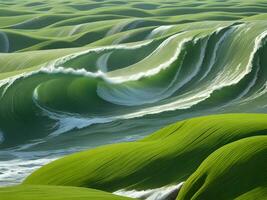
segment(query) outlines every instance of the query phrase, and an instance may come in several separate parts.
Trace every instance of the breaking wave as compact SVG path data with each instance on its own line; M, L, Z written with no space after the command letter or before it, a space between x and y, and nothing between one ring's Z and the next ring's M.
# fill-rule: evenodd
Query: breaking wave
M225 22L193 23L190 28L177 25L162 25L156 26L144 35L142 40L135 42L121 43L132 35L119 38L115 38L111 45L100 47L92 47L64 56L31 69L17 71L7 76L1 76L0 87L0 145L2 149L17 149L25 151L54 150L72 147L81 149L109 143L113 141L127 141L141 137L167 124L183 118L212 113L235 112L266 112L266 90L266 58L267 46L265 42L267 37L266 22L262 21L255 22ZM131 23L131 26L126 22L111 29L106 33L107 37L119 33L126 27L131 30L136 28L141 22ZM7 36L1 33L0 38L4 46L4 51L8 51L9 45ZM71 35L78 31L80 26L72 30ZM28 173L26 169L23 176Z

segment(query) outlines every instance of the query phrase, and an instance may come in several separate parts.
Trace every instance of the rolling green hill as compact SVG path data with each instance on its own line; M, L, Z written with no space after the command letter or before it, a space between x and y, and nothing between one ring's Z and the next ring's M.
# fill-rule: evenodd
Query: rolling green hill
M68 187L56 186L58 187L50 186L40 186L36 185L34 186L15 186L11 187L1 188L0 189L1 200L57 200L90 200L88 199L97 200L131 200L131 198L122 197L96 190L84 188L72 187Z
M267 123L267 115L255 114L237 114L235 115L223 115L203 117L181 121L166 127L143 139L135 142L108 145L91 150L74 154L58 160L47 165L36 171L25 180L24 184L64 185L94 188L112 192L122 188L142 190L152 188L178 183L186 180L211 153L231 142L237 141L243 138L248 138L256 136L266 135Z
M267 136L256 136L239 140L224 146L210 155L188 179L186 182L177 198L179 200L216 199L220 200L229 199L247 200L254 199L266 199L267 189L266 191L267 179Z

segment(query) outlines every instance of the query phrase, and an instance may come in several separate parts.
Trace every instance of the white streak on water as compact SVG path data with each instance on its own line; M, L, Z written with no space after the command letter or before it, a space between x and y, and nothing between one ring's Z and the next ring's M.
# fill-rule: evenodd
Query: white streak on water
M252 80L242 93L235 99L236 100L234 101L239 100L247 94L256 83L256 82L258 79L259 68L258 67L255 75Z
M72 54L62 57L54 61L53 65L58 66L60 66L66 62L73 59L78 57L79 56L87 54L91 52L100 52L98 53L108 50L121 50L126 49L124 50L131 49L137 49L150 44L154 41L152 40L148 40L144 41L131 44L117 44L108 46L100 47L93 48L88 50Z
M151 69L145 72L140 72L140 73L128 76L110 77L106 74L101 71L94 72L90 72L84 69L85 68L79 69L68 68L60 67L55 66L60 66L69 60L73 59L81 55L86 54L90 52L100 52L105 50L124 49L137 49L143 46L149 45L153 41L151 40L140 43L131 45L123 44L109 46L105 47L101 47L87 50L87 51L77 53L66 56L56 60L48 66L43 67L39 70L27 73L23 73L0 81L0 87L7 84L7 87L2 94L3 97L9 87L17 80L21 78L25 78L38 73L42 72L50 74L58 74L56 73L70 74L94 78L101 78L107 82L117 84L122 83L128 81L132 81L140 79L140 78L154 75L158 73L162 70L168 67L171 63L175 61L176 58L179 54L183 44L191 40L191 38L185 38L180 44L175 54L171 59L166 62L161 64L153 69ZM172 40L178 35L181 34L177 34L170 37L163 42L157 49L158 50L162 48Z
M12 77L10 78L5 81L3 80L4 81L0 81L0 89L4 84L5 86L1 95L1 98L5 95L7 91L10 87L10 86L14 85L13 84L17 79L17 77Z
M164 111L171 111L179 109L187 109L210 97L211 94L216 90L218 90L224 87L236 84L249 73L250 73L252 69L252 65L254 57L257 51L262 45L262 40L266 37L267 33L267 31L265 31L259 35L255 40L254 47L252 52L250 56L250 58L245 70L244 71L240 73L239 69L238 71L238 75L232 78L229 74L229 79L227 79L227 81L222 82L219 78L220 76L212 81L211 82L209 86L205 90L198 92L193 95L188 96L183 98L181 98L176 101L169 103L163 105L146 108L135 113L131 113L126 115L124 115L125 119L132 118L137 116L141 117L147 114L155 114L160 113Z
M167 68L180 53L180 49L176 52L174 57L167 62L160 65L154 69L148 70L146 73L142 72L138 74L130 76L116 77L108 77L104 72L100 71L94 72L90 72L84 69L85 68L79 69L68 68L60 67L54 67L56 66L60 66L69 60L73 59L81 55L86 54L90 52L100 52L105 50L124 49L137 49L144 46L148 45L154 40L151 40L140 43L131 45L124 44L114 45L109 46L90 49L86 51L73 54L66 56L56 60L48 66L43 67L39 70L27 73L23 73L15 76L0 80L0 87L7 85L3 92L1 96L3 97L6 92L11 85L17 80L21 78L26 78L35 74L42 72L50 74L58 74L56 73L70 74L94 78L101 78L107 82L116 84L125 82L131 80L137 80L143 77L150 76L154 75L158 73L163 69ZM158 48L159 50L179 34L175 34L177 35L172 36L164 41ZM191 40L189 39L184 39L180 44L180 48L182 47L183 43Z
M179 44L173 56L168 60L167 61L160 64L159 65L145 71L130 75L120 76L109 77L110 80L115 83L121 83L129 81L135 81L145 77L150 77L157 74L162 70L166 69L167 68L176 60L179 55L181 51L183 46L188 42L192 40L192 38L184 38ZM163 42L155 51L157 51L162 48L173 39L178 35L174 35Z
M73 59L81 55L83 55L92 52L101 52L106 50L125 49L137 49L143 46L149 45L153 40L149 40L149 41L142 42L137 44L130 44L132 45L126 44L113 45L109 46L101 47L90 49L89 50L73 54L57 59L55 61L44 66L38 70L26 73L21 73L21 74L10 77L0 80L0 88L4 86L6 86L1 96L3 97L6 92L11 85L17 80L22 78L26 78L39 73L56 74L58 73L69 74L94 78L101 78L106 81L112 83L112 79L108 78L106 74L101 71L95 72L95 73L87 71L84 68L76 70L78 69L60 67L56 67L56 66L60 66L69 60Z
M40 159L32 160L17 159L6 161L0 161L0 185L2 185L6 186L6 183L10 183L17 184L23 179L26 177L24 176L29 174L40 167L56 159L54 158L38 158Z
M68 36L71 36L75 34L82 25L83 24L79 24L79 25L74 26L72 30L69 32Z
M254 100L260 97L265 94L266 94L267 90L267 82L265 82L265 84L255 93L244 100L238 103L240 104L244 104L246 102ZM250 89L254 86L257 80L259 71L259 68L258 68L256 72L256 74L253 79L249 86L246 89L238 98L239 99L240 99L248 93ZM267 29L264 33L263 31L263 36L261 36L261 42L267 35ZM253 61L254 58L250 59L250 62L254 62ZM259 60L257 60L257 65L259 66ZM263 45L259 45L258 50L261 46ZM264 45L266 42L267 41L264 41ZM256 49L255 53L257 51ZM251 64L252 66L252 63Z
M174 26L172 25L162 25L164 26L160 26L151 31L151 32L146 38L146 39L150 39L153 38L158 35L161 36L165 33L171 28Z
M33 99L35 105L41 109L43 113L41 113L45 116L49 117L49 118L57 121L56 125L55 126L56 130L52 132L49 136L50 137L55 137L63 133L65 133L71 130L76 129L81 129L89 126L93 124L97 124L106 123L113 121L113 119L111 118L99 118L95 117L91 118L87 118L76 115L66 113L62 112L53 112L45 108L40 106L37 101L38 101L38 87L34 90Z
M100 56L97 60L96 64L98 69L103 72L107 72L108 70L108 60L110 56L112 53L113 52L109 52L107 53L106 53Z
M121 32L124 28L124 27L128 25L129 21L125 21L127 22L120 23L112 27L106 34L106 36L108 36Z
M217 55L219 48L222 43L227 37L229 35L236 29L232 28L230 29L224 33L224 35L219 39L215 45L212 56L209 63L208 68L205 72L205 74L198 80L200 81L207 77L207 76L210 72L214 65L216 61ZM217 34L226 27L221 27L219 28L218 28L216 32Z
M267 82L265 82L265 84L256 92L252 95L251 95L247 98L243 100L240 102L239 101L239 105L245 104L246 103L250 101L252 101L256 99L261 97L267 93Z
M262 47L263 43L263 41L262 43L263 39L265 39L267 35L267 30L266 30L257 37L256 38L254 43L254 47L252 53L250 54L249 61L247 67L246 74L247 74L252 70L254 57L258 50L258 49Z
M134 21L136 20L129 22L128 20L122 23L120 23L114 26L107 32L106 36L114 35L115 34L121 32L129 23L129 26L127 30L130 30L136 28L139 23L140 25L140 23L144 21L142 20L138 20Z
M133 190L128 191L126 190L120 190L113 193L120 196L123 196L133 198L148 200L166 200L170 195L178 193L183 184L183 182L176 185L168 186L154 189L142 190L143 191Z
M195 66L194 65L194 69L190 74L190 75L186 77L187 78L180 82L179 83L178 87L175 88L175 91L172 91L171 94L172 94L180 88L184 86L185 84L189 82L196 76L197 76L197 75L201 69L201 65L202 66L205 55L205 54L207 47L208 40L206 40L205 42L204 40L204 45L202 46L201 47L199 58L199 59ZM174 81L173 83L166 89L170 89L172 84L174 84ZM194 40L194 43L197 43L198 40ZM167 97L166 95L165 99Z
M163 91L159 92L155 95L151 95L150 94L148 98L146 98L144 93L141 98L137 100L130 101L129 98L131 99L133 98L129 96L127 96L125 101L123 98L117 97L119 98L114 98L108 94L107 95L107 91L101 92L103 91L98 88L98 95L107 101L111 102L118 105L124 105L131 106L142 105L146 103L154 103L166 98L170 96L176 91L190 81L197 75L201 68L204 58L208 40L205 40L203 46L201 47L199 59L189 76L188 76L184 79L182 81L177 81L181 67L181 65L179 68L176 73L174 78L168 86ZM183 40L178 46L177 50L174 55L171 59L166 62L169 64L164 65L162 64L163 67L167 66L169 67L174 61L178 59L178 57L180 54L182 47L187 41L187 39L184 43ZM198 40L196 39L193 43L197 43ZM179 83L178 85L174 86L177 82ZM150 71L146 72L148 74L149 72ZM149 76L151 75L147 75L145 76Z

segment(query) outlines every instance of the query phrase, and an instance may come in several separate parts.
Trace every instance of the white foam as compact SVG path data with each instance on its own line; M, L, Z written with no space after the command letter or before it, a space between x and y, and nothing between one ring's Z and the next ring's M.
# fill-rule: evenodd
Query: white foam
M266 94L267 90L267 82L265 82L265 84L256 92L240 102L240 104L244 104L246 102L254 100ZM240 99L248 93L250 89L254 86L257 80L259 71L259 68L258 68L256 72L256 74L253 79L250 83L248 87L247 87L245 91L244 91L239 95L238 99ZM260 40L261 41L255 41L255 45L256 43L261 43L261 42L267 35L267 30L264 32L259 36ZM253 55L253 58L250 58L251 65L252 67L254 57ZM256 48L260 48L262 45L263 44L258 44L258 47ZM256 53L257 51L254 46L254 52ZM257 65L259 66L259 60L257 60ZM266 43L266 41L263 42Z
M128 25L129 21L128 20L122 23L120 23L112 27L106 34L106 36L108 36L121 32L124 28L124 27Z
M133 198L149 200L164 200L168 197L174 193L175 195L179 191L183 184L183 182L176 185L168 186L159 188L144 190L140 191L136 190L124 190L124 189L114 192L114 194L121 196L123 196Z
M55 126L56 130L52 132L49 136L50 137L54 137L67 132L74 129L81 129L89 126L95 124L107 123L113 121L113 118L105 117L107 118L102 118L98 117L88 118L68 113L61 112L51 111L39 105L37 101L38 101L38 86L34 91L33 100L36 106L40 108L42 110L42 114L45 116L49 117L49 118L57 121L56 125Z
M175 25L163 25L161 26L160 26L152 30L150 34L146 37L146 39L150 39L155 37L156 36L161 36L165 33L171 28Z
M199 92L197 92L191 95L188 94L184 97L182 97L175 101L161 105L148 108L146 108L137 112L124 115L125 119L132 118L137 116L139 117L143 116L147 114L155 114L160 113L164 111L171 111L179 109L187 109L201 102L210 97L213 92L227 86L234 85L236 84L249 73L251 72L253 64L253 60L255 55L258 50L262 45L263 38L264 39L267 35L267 30L266 30L256 37L252 53L250 55L248 63L245 70L241 72L240 73L239 67L241 64L237 65L236 69L236 73L231 73L230 75L230 72L225 74L225 72L218 75L215 79L211 81L208 87ZM222 81L221 78L222 75L228 78L226 79L228 80Z
M17 184L19 183L29 174L40 167L56 159L57 158L39 158L37 159L31 160L19 159L15 159L6 161L0 161L0 185L6 186L8 183L8 185L13 184Z
M141 94L139 99L137 98L133 98L132 96L126 95L126 99L123 98L119 96L116 98L112 97L109 93L111 91L101 90L98 86L98 95L107 101L111 102L118 105L124 105L131 106L142 105L148 103L154 103L166 98L170 96L176 91L190 81L197 75L201 68L204 59L207 43L207 39L206 41L205 39L204 44L201 48L198 62L195 66L193 71L185 79L178 81L177 85L177 80L180 73L181 67L181 65L178 69L175 75L175 76L171 82L166 88L161 91L156 92L156 94L150 94L148 91L144 92L138 90L137 92ZM166 62L168 64L159 66L159 71L165 69L168 65L168 67L177 59L180 54L182 47L190 39L181 42L178 47L177 50L172 58ZM145 75L142 76L152 76L154 72L148 71L147 71ZM201 39L197 39L193 41L195 42L194 43ZM133 80L134 79L128 78L129 80ZM134 95L134 91L132 91L133 93ZM148 95L144 94L147 93ZM128 100L131 99L133 100Z
M258 79L259 68L257 68L256 73L252 80L242 93L235 99L236 100L234 101L239 100L247 94L256 83L256 82Z
M0 80L0 87L4 86L5 85L6 87L2 93L2 98L6 92L11 85L16 81L19 79L24 78L37 74L41 72L51 74L61 73L66 74L70 74L88 77L95 78L101 78L106 81L110 83L117 83L106 75L103 71L92 72L88 71L83 68L80 69L68 68L61 67L61 65L70 60L82 55L92 52L100 52L105 50L126 49L137 49L144 46L148 45L153 41L151 40L147 40L147 41L136 43L138 44L123 44L107 46L89 49L89 50L65 56L54 61L49 63L38 70L26 73L21 73L21 74L10 77ZM124 82L121 79L120 82ZM58 66L60 67L55 67Z
M130 113L124 115L116 116L107 119L105 118L100 120L96 120L97 122L104 123L115 120L120 119L127 119L139 117L149 114L155 114L160 113L166 111L171 111L179 109L187 109L210 97L210 96L214 91L222 88L228 86L238 83L246 74L250 72L251 64L254 58L250 59L246 70L242 73L238 70L235 71L238 73L233 73L232 75L222 74L228 78L228 79L224 81L221 80L221 75L219 74L215 79L211 81L208 87L198 92L186 94L178 99L172 102L161 105L153 106L149 107ZM267 35L267 31L256 38L255 43L254 49L252 55L254 55L259 47L261 42L265 35ZM92 124L92 119L87 119L83 120L77 120L82 123L79 127L86 127L86 124Z
M267 93L267 82L265 82L265 84L252 95L251 95L243 100L239 102L239 105L241 105L250 101L252 101L256 99L261 97Z
M106 36L108 36L113 35L117 33L122 32L123 28L124 29L128 24L129 26L127 30L130 30L136 28L139 23L140 25L140 23L144 21L142 20L138 20L134 21L136 20L129 22L128 20L122 23L120 23L114 26L107 32Z
M232 26L228 31L226 31L223 35L216 43L211 57L210 60L207 70L206 69L205 74L198 80L200 81L207 77L207 75L208 75L215 64L216 62L217 55L219 48L223 42L227 37L229 35L235 30ZM219 27L216 31L217 34L225 28L227 27Z
M133 49L137 49L150 44L154 41L152 40L145 40L147 41L143 41L131 44L115 44L107 46L92 48L88 50L76 53L71 54L60 58L54 61L53 64L53 65L57 66L61 66L63 64L67 61L71 60L78 57L79 56L87 54L91 52L102 52L108 50L116 50L123 49L121 50Z
M115 83L121 83L129 81L135 81L145 77L150 77L157 74L162 70L166 69L167 68L176 60L179 55L181 51L183 46L188 42L192 40L192 38L185 38L179 43L177 48L174 54L171 58L164 62L159 64L158 66L152 67L150 69L134 74L122 76L117 76L109 77L110 80ZM179 35L177 34L175 35L174 35L165 40L155 51L159 51L160 50L165 46L172 40ZM154 54L154 52L151 53Z
M34 171L46 164L55 160L67 154L79 151L84 150L84 148L71 148L59 150L32 151L23 151L23 149L28 149L22 145L21 146L14 148L0 151L0 186L4 186L18 184L22 182L26 177Z
M5 86L2 92L1 97L2 98L10 87L12 84L13 86L13 83L21 76L14 76L16 77L11 77L5 80L1 80L0 83L0 89L4 84Z
M77 24L79 25L74 26L69 33L68 36L72 36L73 35L81 28L82 24Z
M108 60L110 56L112 53L113 52L110 52L106 53L102 55L97 59L96 64L96 65L100 71L105 72L109 71L108 70Z

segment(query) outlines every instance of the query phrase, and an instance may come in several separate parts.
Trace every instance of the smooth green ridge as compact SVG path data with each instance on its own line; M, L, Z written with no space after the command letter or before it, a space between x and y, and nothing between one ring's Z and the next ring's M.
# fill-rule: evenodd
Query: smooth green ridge
M239 140L224 146L210 155L190 177L183 186L176 200L225 200L229 199L248 200L263 200L267 198L267 155L267 136L256 136Z
M105 192L92 189L84 188L73 187L59 186L43 186L35 185L33 186L22 185L18 186L14 186L10 187L0 188L0 199L3 200L64 200L119 200L131 200L131 198L123 197L115 195Z
M260 135L266 135L267 131L267 115L263 114L227 114L225 115L218 115L195 118L186 120L172 124L141 140L134 142L115 144L100 147L68 156L48 164L31 174L24 182L24 184L63 185L87 187L109 191L113 191L124 188L131 189L144 189L155 188L184 181L193 173L206 157L219 148L229 143L243 138Z

